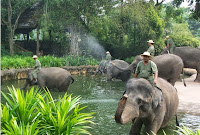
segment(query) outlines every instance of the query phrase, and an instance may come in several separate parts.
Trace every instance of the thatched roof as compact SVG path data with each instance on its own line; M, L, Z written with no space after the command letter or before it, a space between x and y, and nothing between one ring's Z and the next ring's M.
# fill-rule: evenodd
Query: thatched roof
M37 27L38 24L37 23L36 12L41 12L40 9L41 9L43 4L42 4L38 2L34 4L31 8L27 8L22 14L19 19L18 25L16 31L14 32L19 33L21 33L26 34L30 32Z

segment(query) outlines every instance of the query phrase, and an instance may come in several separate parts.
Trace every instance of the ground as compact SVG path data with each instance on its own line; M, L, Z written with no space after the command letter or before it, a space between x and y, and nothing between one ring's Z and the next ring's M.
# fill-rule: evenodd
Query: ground
M178 111L181 112L187 113L189 114L196 115L200 116L200 83L193 82L196 76L196 74L195 74L190 77L186 79L185 78L186 84L188 86L184 87L183 82L176 82L175 86L178 91L179 101L179 106Z

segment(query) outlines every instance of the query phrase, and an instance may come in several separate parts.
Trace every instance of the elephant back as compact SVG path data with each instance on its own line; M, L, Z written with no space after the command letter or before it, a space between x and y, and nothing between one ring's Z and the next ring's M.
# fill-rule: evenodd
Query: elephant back
M51 67L49 68L44 68L40 69L40 71L38 73L38 78L40 79L42 79L47 80L45 79L59 81L63 79L69 77L67 76L71 76L71 75L67 70L57 67Z
M130 65L126 62L122 60L117 59L112 61L112 62L116 64L118 66L122 68L124 68Z

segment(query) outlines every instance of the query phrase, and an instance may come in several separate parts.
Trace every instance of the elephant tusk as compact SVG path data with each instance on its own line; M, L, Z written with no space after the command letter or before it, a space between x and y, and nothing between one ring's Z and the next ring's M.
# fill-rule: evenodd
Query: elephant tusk
M128 98L128 94L124 94L123 97L124 98Z

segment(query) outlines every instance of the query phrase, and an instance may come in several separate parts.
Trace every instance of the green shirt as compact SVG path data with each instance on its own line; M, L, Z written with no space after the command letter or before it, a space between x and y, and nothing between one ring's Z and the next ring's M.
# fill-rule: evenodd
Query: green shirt
M135 73L137 74L137 78L142 78L146 79L152 84L153 84L153 80L154 80L153 74L156 74L158 72L156 64L152 61L150 59L149 61L145 66L143 61L140 61L137 65Z
M111 55L109 54L106 55L106 60L109 61L111 61Z
M40 69L41 68L41 64L39 60L37 58L35 61L35 67L36 69Z
M154 51L154 46L152 45L148 48L147 52L148 52L152 55L150 56L154 56L155 50Z
M167 46L169 44L170 49L171 47L175 47L175 44L172 39L168 39L167 42Z

